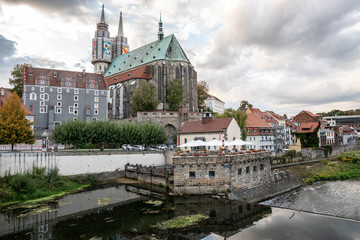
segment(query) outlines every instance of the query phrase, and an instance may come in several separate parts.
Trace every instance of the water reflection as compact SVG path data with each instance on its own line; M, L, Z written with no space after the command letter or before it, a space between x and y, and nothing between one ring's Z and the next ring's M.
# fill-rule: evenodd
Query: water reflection
M268 206L208 197L187 197L179 198L159 196L142 196L146 191L127 186L117 186L68 196L62 199L59 203L55 203L45 212L33 215L22 216L18 211L8 211L0 216L0 239L27 239L31 240L48 239L70 240L75 239L104 239L108 240L119 239L202 239L210 236L231 239L360 239L360 226L359 222L289 210L274 208ZM201 214L209 217L196 225L175 229L162 230L154 225L178 216Z

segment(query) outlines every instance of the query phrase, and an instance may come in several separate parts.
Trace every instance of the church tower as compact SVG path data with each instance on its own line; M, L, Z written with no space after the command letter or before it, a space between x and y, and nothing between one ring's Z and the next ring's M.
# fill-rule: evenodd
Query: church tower
M91 61L94 66L94 73L100 73L105 72L108 66L111 62L111 42L110 35L108 29L108 24L105 22L104 5L102 5L102 9L100 21L97 25L97 30L96 28L95 36L92 40L92 61Z
M158 41L161 41L163 39L164 35L162 27L161 12L160 15L159 27L158 34Z
M123 54L126 54L129 50L129 46L127 42L127 38L125 37L124 36L123 29L122 16L122 12L120 12L120 18L119 22L118 33L116 37L112 38L112 59L114 59L119 56Z

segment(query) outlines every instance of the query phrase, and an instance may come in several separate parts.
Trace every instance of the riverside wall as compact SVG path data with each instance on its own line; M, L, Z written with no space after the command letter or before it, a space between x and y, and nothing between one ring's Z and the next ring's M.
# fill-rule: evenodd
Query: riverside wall
M25 173L31 171L35 167L44 167L48 170L57 167L60 174L66 176L88 174L95 174L115 172L120 173L116 176L124 175L125 165L128 164L133 164L152 165L156 166L161 165L165 165L165 153L163 152L111 152L8 152L4 153L0 153L0 178L8 174Z

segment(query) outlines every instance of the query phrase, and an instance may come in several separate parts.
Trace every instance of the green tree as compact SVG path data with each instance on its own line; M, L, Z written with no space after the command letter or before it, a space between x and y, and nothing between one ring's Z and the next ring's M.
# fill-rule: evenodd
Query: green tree
M200 81L197 86L198 102L199 111L203 112L204 111L206 110L206 102L205 102L208 97L209 88L208 84L204 81Z
M172 79L169 84L168 91L167 100L169 104L169 110L172 111L177 111L180 103L182 102L184 94L184 89L182 84L181 79Z
M23 76L23 65L19 64L16 64L11 72L11 76L9 79L9 84L13 87L11 90L12 92L16 92L19 97L21 98L22 96Z
M156 99L156 90L157 90L156 86L152 83L145 81L141 81L138 88L134 91L134 94L132 98L133 106L135 111L154 111L159 103L160 101Z
M239 126L241 130L241 139L245 141L247 136L246 127L247 114L243 111L239 110L235 110L231 108L228 108L227 110L226 108L223 114L215 114L216 118L226 118L233 117Z
M244 112L248 109L246 108L251 108L254 106L247 101L246 100L242 100L238 109L239 110Z
M87 123L83 121L76 120L71 120L67 122L64 122L60 125L55 128L52 133L53 135L53 139L58 143L73 145L75 149L78 148L84 144L90 142L90 139L87 131L86 130Z
M116 126L114 122L112 122L104 120L99 120L101 121L93 121L87 124L85 130L87 134L88 138L87 140L92 143L100 146L101 151L104 151L105 145L108 144L114 144L116 141L115 137L117 132L116 130Z
M21 143L32 144L35 142L35 137L33 132L31 128L32 123L25 118L25 111L22 107L21 101L18 95L14 91L9 97L7 101L0 110L0 144L12 144L12 151L15 144Z

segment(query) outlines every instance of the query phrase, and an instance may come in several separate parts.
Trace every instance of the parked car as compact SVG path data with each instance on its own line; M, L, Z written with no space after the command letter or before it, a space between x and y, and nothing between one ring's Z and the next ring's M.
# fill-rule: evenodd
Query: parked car
M157 147L157 148L161 150L166 150L167 148L168 147L164 144L160 145Z
M146 146L145 149L145 151L156 151L156 149L154 147L150 146Z
M133 146L134 150L140 151L144 151L145 150L144 146L140 145L135 145Z
M122 147L123 150L132 151L134 150L134 147L129 144L123 144Z

